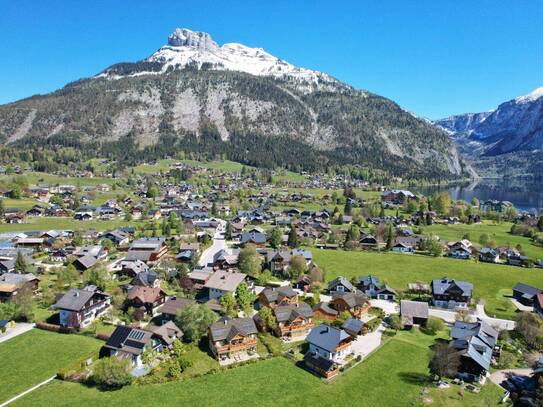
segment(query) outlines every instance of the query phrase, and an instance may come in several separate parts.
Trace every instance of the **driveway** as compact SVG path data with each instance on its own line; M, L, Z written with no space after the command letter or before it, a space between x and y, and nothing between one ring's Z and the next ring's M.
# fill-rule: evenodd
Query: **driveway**
M530 376L533 370L529 368L521 368L519 369L510 369L500 370L496 371L490 375L490 380L495 384L499 385L511 375L522 376Z
M478 318L484 321L490 325L496 327L500 330L513 330L515 327L515 322L511 320L501 319L489 317L485 312L484 305L478 303L476 306L475 312L471 315L473 320L475 320Z
M35 324L31 323L16 323L15 327L11 328L9 328L5 334L0 334L0 343L6 341L24 333L29 331L35 327Z
M510 300L517 309L524 312L533 312L533 307L531 306L527 306L521 303L515 299L513 298L510 299Z
M436 317L442 319L447 323L452 324L456 321L456 312L443 309L429 308L429 316Z
M227 249L227 245L224 236L224 234L226 223L224 220L219 220L220 223L215 232L212 245L205 250L200 257L198 264L198 267L202 269L207 267L211 263L213 263L213 259L216 253L217 253L221 250Z
M385 300L371 299L370 302L371 306L374 307L383 309L386 315L394 314L398 314L399 312L399 306L397 303L390 301Z
M382 323L375 331L362 336L358 336L357 339L352 342L352 350L356 356L360 355L364 358L374 351L380 346L381 342L382 335L385 330L385 327Z

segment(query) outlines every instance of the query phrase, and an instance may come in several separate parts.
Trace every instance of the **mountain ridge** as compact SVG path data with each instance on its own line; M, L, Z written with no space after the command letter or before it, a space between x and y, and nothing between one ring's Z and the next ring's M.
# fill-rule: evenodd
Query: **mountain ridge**
M10 145L51 147L73 145L102 152L137 155L145 146L161 152L167 139L171 148L192 148L195 152L226 155L247 162L258 163L257 157L267 166L284 166L295 169L314 168L322 170L331 165L355 165L387 172L396 176L424 178L447 178L466 175L468 171L446 133L415 117L390 100L363 90L357 90L324 73L294 66L258 48L251 48L238 44L217 45L208 34L177 28L168 38L168 43L150 56L137 62L114 64L93 77L73 82L50 94L29 98L0 107L0 140ZM266 145L272 154L260 151L258 144Z

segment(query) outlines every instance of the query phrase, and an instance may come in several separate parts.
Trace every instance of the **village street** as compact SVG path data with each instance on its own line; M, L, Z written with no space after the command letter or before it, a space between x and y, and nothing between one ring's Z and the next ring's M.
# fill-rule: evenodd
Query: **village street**
M219 220L220 223L215 232L212 245L205 250L200 257L198 265L199 269L205 269L211 262L212 264L215 254L222 250L227 250L227 245L224 234L226 227L226 222L223 220Z

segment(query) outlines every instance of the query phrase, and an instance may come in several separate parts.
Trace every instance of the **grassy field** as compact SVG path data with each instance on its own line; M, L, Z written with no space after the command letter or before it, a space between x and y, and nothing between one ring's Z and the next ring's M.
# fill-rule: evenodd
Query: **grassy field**
M101 184L106 184L110 185L120 180L117 179L102 177L68 177L40 172L25 172L22 176L26 178L30 185L49 185L64 184L78 186L93 186ZM0 181L5 180L9 180L19 175L0 175Z
M18 199L2 198L2 203L3 201L4 208L16 208L20 210L27 210L33 207L35 205L40 203L36 200L28 198L22 199Z
M0 359L1 363L0 380L2 387L0 394L0 403L56 374L58 370L69 365L75 361L88 356L99 350L103 342L91 338L78 335L65 335L35 329L0 344Z
M444 240L449 241L455 241L461 239L465 234L469 234L471 241L475 244L479 244L479 239L482 234L487 234L496 242L498 246L509 246L514 247L519 243L527 255L533 259L543 258L543 247L537 246L531 242L529 238L522 236L513 235L509 232L513 223L505 222L498 224L494 224L488 221L479 224L466 225L468 224L446 225L436 224L424 227L425 233L434 233Z
M459 260L416 255L407 255L391 253L363 252L352 252L325 250L313 250L314 260L318 265L326 270L326 277L328 281L340 275L349 278L370 274L380 277L381 282L386 282L395 289L406 289L408 283L420 281L429 283L433 279L445 276L474 283L474 298L480 298L484 300L487 313L498 317L507 318L514 318L515 308L504 294L511 294L511 289L518 281L535 286L543 285L543 270L481 263L469 260Z
M133 386L115 392L103 392L77 384L56 381L30 394L16 403L20 405L73 405L78 404L107 406L122 405L135 402L145 405L179 405L183 403L193 406L268 405L286 404L301 406L317 405L398 406L421 404L423 387L428 376L429 346L435 341L433 337L414 331L399 333L363 363L330 383L325 383L282 357L275 358L219 373L185 381L157 385ZM486 400L492 403L497 402L495 391L481 393L481 398L474 400L475 405ZM436 400L435 406L448 406L447 398Z
M218 170L228 172L240 172L242 168L242 164L228 160L212 161L207 162L184 159L186 160L164 159L165 160L160 160L155 164L152 165L148 164L144 164L134 167L134 172L142 174L153 174L161 171L166 172L169 170L171 165L177 163L184 163L191 166Z
M61 230L87 230L94 229L100 231L113 229L124 226L135 226L139 223L136 221L126 221L122 219L110 220L106 221L102 220L78 221L71 218L41 217L35 217L33 218L27 218L24 224L0 224L0 233L11 232L18 232L42 230L50 230L54 229Z

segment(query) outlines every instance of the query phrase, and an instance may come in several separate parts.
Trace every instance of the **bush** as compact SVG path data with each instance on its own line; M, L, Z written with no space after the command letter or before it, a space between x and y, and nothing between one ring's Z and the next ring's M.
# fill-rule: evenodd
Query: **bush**
M131 384L133 379L129 372L130 370L130 362L127 360L120 360L115 357L107 357L97 361L93 367L93 372L91 378L93 383L103 389L119 389L126 385Z
M442 319L434 317L429 317L426 325L424 329L427 333L434 335L439 331L443 330L445 327L444 322Z
M396 330L401 330L403 327L400 316L396 314L389 316L389 318L388 323L391 329Z

